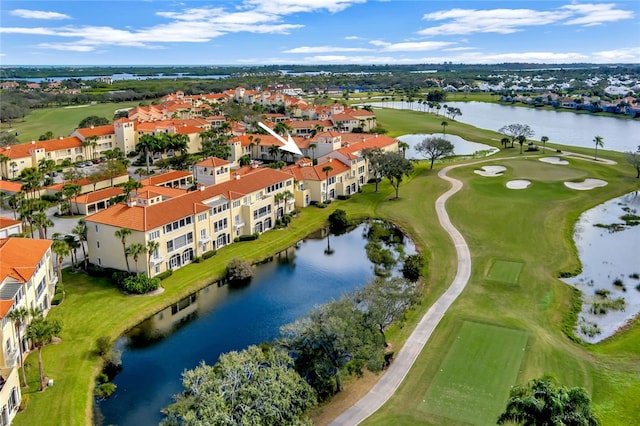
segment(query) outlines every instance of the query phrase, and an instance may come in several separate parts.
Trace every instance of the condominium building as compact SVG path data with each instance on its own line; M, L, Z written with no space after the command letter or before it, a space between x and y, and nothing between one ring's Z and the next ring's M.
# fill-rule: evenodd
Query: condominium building
M147 273L151 277L168 270L179 268L208 251L220 248L233 242L234 238L255 233L261 233L274 227L277 218L289 212L293 207L294 177L289 173L273 169L245 167L232 171L227 168L227 178L218 184L210 186L199 185L197 190L174 196L170 196L149 189L141 193L134 193L128 202L118 204L86 217L88 254L91 263L104 267L122 270L128 270ZM154 249L138 259L137 263L125 256L124 246L138 243ZM114 234L123 227L132 231L123 241ZM275 195L288 192L290 198L282 201Z
M52 241L11 237L9 238L0 238L0 314L0 337L2 345L0 349L0 425L10 424L17 412L21 401L21 394L17 371L20 359L29 349L28 341L25 337L28 319L18 328L14 322L9 319L9 313L16 308L39 309L46 315L51 307L51 301L55 293L55 287L57 280L51 253Z

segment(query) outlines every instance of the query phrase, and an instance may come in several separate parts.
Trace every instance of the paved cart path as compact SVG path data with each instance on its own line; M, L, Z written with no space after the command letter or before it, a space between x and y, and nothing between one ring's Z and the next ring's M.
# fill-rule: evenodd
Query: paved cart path
M452 187L436 200L436 208L437 216L441 225L450 236L454 243L458 260L456 276L447 290L431 307L417 325L396 357L380 379L368 393L352 406L335 419L330 425L357 425L378 410L394 393L407 374L426 343L448 309L464 289L469 279L471 271L471 259L469 249L462 235L452 224L445 208L445 202L462 188L462 182L446 175L448 171L461 165L444 167L437 176L451 183Z

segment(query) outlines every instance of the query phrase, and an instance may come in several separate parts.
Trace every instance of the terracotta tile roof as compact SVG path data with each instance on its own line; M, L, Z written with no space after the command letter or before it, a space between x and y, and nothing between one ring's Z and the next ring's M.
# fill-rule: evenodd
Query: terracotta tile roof
M11 159L15 159L29 157L31 156L31 150L35 149L44 148L46 153L64 149L81 147L82 143L80 139L74 136L70 137L63 137L56 139L41 141L31 141L33 142L4 147L0 147L0 153L5 155Z
M290 166L284 168L282 172L287 172L293 174L297 181L305 180L324 181L327 177L326 173L322 170L325 166L329 166L333 169L329 172L328 176L334 176L350 170L350 167L338 161L330 161L314 166L310 166L308 162L303 163Z
M71 199L70 201L73 203L86 204L109 199L123 193L122 187L110 187L107 188L88 193Z
M144 186L137 191L153 191L167 198L172 198L180 196L186 193L187 190L179 188L166 187L162 186Z
M208 167L217 167L226 165L230 164L230 162L226 160L215 157L210 157L208 158L203 160L195 164L195 166Z
M22 186L22 184L16 182L10 181L8 181L0 179L0 191L3 192L12 193L16 193L20 191Z
M114 135L115 133L114 127L111 123L110 125L97 126L93 127L76 129L75 132L81 135L85 139L92 136L99 136Z
M5 318L5 317L13 305L15 300L11 299L9 300L0 300L0 318Z
M0 229L6 228L13 225L19 224L22 222L21 221L5 217L0 216Z
M0 263L0 283L8 277L10 277L20 282L27 282L35 272L35 268L52 244L52 240L20 238L12 237L0 239L0 259L3 259Z
M192 173L184 171L174 171L176 170L161 174L148 177L139 181L144 185L149 185L153 186L158 185L179 179L188 177L192 177Z

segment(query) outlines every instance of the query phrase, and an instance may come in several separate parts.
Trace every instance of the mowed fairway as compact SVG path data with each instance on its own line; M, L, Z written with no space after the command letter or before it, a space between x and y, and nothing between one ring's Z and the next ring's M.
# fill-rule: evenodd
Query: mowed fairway
M517 284L523 265L521 262L517 262L501 260L496 260L493 264L487 275L487 279L506 283Z
M524 355L529 335L524 331L470 321L464 321L453 344L449 350L418 408L422 411L441 418L443 425L453 420L476 425L494 424L505 404L510 387L514 384Z

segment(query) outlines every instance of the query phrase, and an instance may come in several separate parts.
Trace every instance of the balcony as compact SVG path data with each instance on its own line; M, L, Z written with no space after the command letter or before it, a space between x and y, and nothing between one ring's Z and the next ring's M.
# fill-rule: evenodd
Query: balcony
M11 367L16 366L17 364L18 359L19 355L19 352L17 348L13 348L5 351L5 357L6 366Z
M203 245L211 241L212 240L210 236L206 235L206 236L200 238L200 243Z
M161 263L164 262L164 257L162 256L151 257L151 264L155 266L156 265Z

